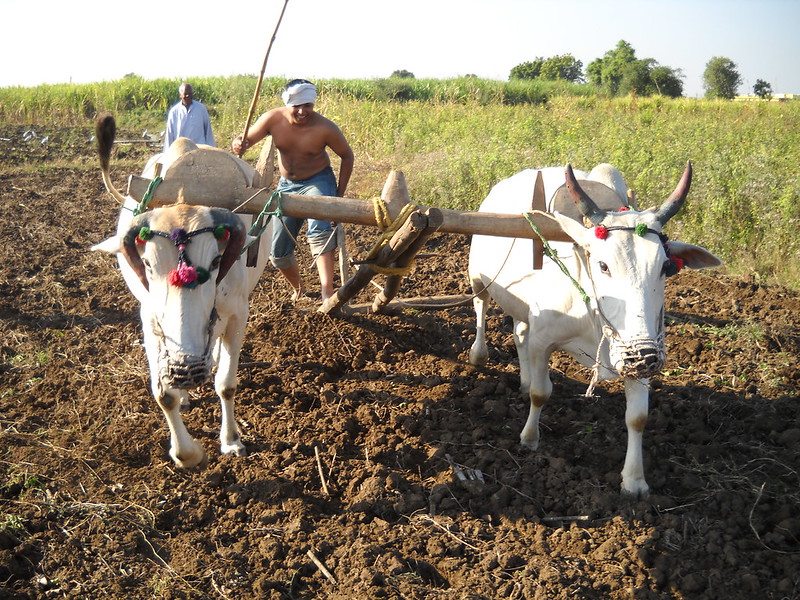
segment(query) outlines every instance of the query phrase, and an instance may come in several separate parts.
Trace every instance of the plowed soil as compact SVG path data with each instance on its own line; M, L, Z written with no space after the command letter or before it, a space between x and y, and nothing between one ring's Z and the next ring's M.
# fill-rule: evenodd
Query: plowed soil
M559 354L551 364L555 392L543 415L541 448L532 454L517 444L529 407L519 393L518 367L509 319L495 308L490 311L490 363L477 369L466 362L475 327L471 306L330 317L314 311L314 303L293 307L286 285L269 266L251 299L251 317L241 365L236 413L249 453L247 457L220 456L217 442L220 408L210 384L196 390L183 414L189 430L204 444L210 458L204 470L178 471L168 457L167 425L150 394L136 301L127 290L112 258L87 250L114 232L117 209L101 183L87 129L42 131L26 142L23 128L0 127L0 503L0 598L309 600L314 599L781 599L800 598L800 426L796 390L800 382L800 298L795 291L717 272L682 272L667 283L668 365L654 382L644 448L650 497L631 501L618 493L625 449L624 398L619 381L600 384L591 398L584 397L590 373ZM402 286L400 297L467 294L466 264L469 241L465 236L435 235ZM119 145L112 170L119 185L142 167L151 148ZM376 240L377 230L350 226L347 239L351 257L363 257ZM318 299L318 283L301 240L301 262L310 295ZM375 288L355 302L370 302Z

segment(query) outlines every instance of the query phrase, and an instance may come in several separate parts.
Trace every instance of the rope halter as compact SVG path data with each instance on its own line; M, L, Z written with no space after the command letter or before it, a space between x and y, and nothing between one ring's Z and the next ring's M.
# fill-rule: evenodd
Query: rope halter
M212 233L217 240L224 241L228 239L230 235L229 227L225 225L218 225L214 227L207 227L189 232L181 228L175 228L169 233L151 229L146 226L141 227L135 240L136 244L142 246L154 236L158 236L172 241L178 250L178 267L169 272L168 279L171 286L178 287L184 287L191 289L209 280L211 274L207 269L193 265L186 252L186 248L194 237L203 233Z

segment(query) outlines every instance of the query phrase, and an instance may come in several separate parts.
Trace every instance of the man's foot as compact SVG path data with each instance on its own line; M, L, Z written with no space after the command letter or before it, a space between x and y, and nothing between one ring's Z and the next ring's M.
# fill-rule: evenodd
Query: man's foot
M291 298L292 303L296 303L305 297L305 289L302 285L301 287L294 289Z

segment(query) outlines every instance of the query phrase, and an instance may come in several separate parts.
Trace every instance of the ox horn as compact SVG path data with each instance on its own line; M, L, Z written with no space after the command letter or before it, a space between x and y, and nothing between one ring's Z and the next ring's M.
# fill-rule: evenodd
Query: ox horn
M595 203L579 185L576 179L571 165L567 163L565 173L566 185L572 199L575 203L583 216L587 218L594 225L599 225L606 213L599 209Z
M109 169L111 151L116 133L116 125L113 115L107 114L98 118L96 126L96 136L100 163L103 181L108 192L121 203L125 203L126 199L116 188L110 178Z
M246 240L246 233L241 219L234 213L231 210L215 207L210 209L215 227L216 226L222 225L227 227L230 234L227 245L222 256L216 281L217 285L223 279L234 263L240 256Z
M145 215L140 215L132 221L132 223L122 241L121 252L142 283L145 289L149 291L149 284L146 275L144 265L142 261L135 241L142 227L147 225L147 220Z
M679 211L685 200L691 184L692 176L692 169L691 162L688 160L684 172L676 188L670 196L659 208L655 214L659 223L663 225Z

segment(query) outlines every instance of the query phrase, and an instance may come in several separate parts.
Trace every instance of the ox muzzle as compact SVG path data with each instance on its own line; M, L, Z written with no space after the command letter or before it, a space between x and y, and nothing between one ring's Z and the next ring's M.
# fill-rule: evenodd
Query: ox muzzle
M609 357L614 368L622 376L636 379L652 377L660 372L666 363L665 341L663 334L657 339L647 338L639 338L625 341L618 338L611 338Z
M202 356L171 352L165 350L159 358L159 380L163 388L184 389L190 389L200 386L211 378L212 360L209 352Z

